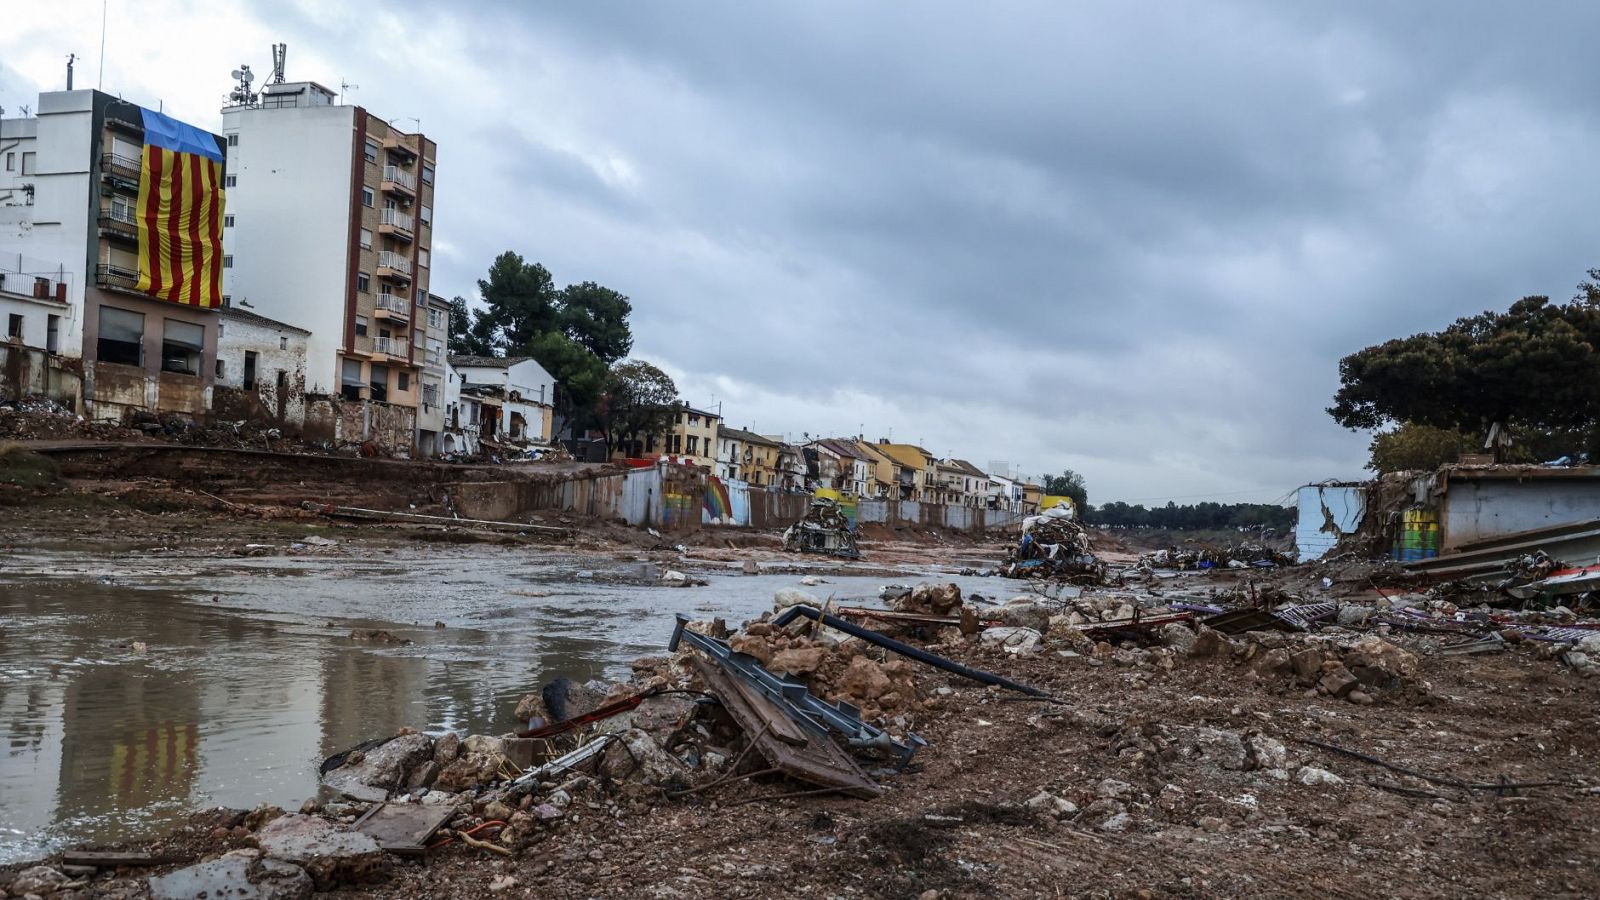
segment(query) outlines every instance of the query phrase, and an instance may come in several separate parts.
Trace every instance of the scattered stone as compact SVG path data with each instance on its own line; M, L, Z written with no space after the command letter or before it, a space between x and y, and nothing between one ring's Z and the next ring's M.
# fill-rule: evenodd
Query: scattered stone
M1234 650L1234 644L1226 635L1209 628L1201 626L1192 645L1188 648L1190 655L1196 657L1206 657L1227 656L1232 654Z
M1107 778L1098 783L1095 790L1096 797L1105 799L1126 800L1131 798L1134 790L1131 784L1123 781Z
M1179 622L1171 622L1162 627L1160 631L1160 641L1166 646L1172 647L1182 652L1191 652L1198 639L1196 632Z
M1007 626L1024 627L1042 633L1049 629L1052 611L1032 596L1024 595L1012 599L995 611L1002 623Z
M787 673L795 675L808 675L816 671L828 656L827 649L820 647L786 649L778 652L772 656L767 668L776 673Z
M489 885L489 891L497 893L505 891L517 886L519 883L518 879L511 875L507 874L502 874L494 878Z
M30 894L47 895L63 889L71 880L66 874L47 866L35 866L21 871L7 888L13 896L25 896Z
M1342 784L1344 780L1339 776L1327 770L1303 765L1298 771L1296 778L1299 783L1309 786L1329 786Z
M1268 681L1279 680L1288 676L1294 670L1290 655L1286 649L1276 648L1267 651L1256 656L1251 665L1253 671L1260 677Z
M1358 679L1346 668L1340 666L1330 671L1324 673L1319 682L1319 687L1334 698L1342 698L1349 694L1359 683Z
M1291 662L1295 677L1303 685L1310 685L1315 683L1321 674L1322 654L1316 648L1307 648L1291 654Z
M1078 806L1070 801L1046 791L1042 791L1025 802L1025 807L1038 813L1059 819L1073 814L1078 811Z
M881 665L867 656L858 656L851 661L838 682L841 691L854 697L865 700L875 700L892 691L893 684Z
M1097 826L1098 830L1109 832L1121 832L1126 830L1131 823L1131 817L1125 812L1119 812L1109 817L1103 821Z
M822 601L813 595L806 592L791 588L783 588L775 591L773 608L775 613L780 613L791 606L798 605L805 605L821 609L823 605Z
M997 626L983 631L980 636L981 643L986 646L997 646L1009 653L1030 654L1037 651L1042 637L1039 631L1029 627L1013 626Z
M461 740L459 734L453 732L447 732L435 741L433 760L442 767L455 760L460 752Z

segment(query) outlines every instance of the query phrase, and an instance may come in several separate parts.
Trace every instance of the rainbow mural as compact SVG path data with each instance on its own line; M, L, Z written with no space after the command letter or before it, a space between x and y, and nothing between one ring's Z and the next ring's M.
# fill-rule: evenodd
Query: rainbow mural
M703 504L703 520L704 524L723 523L731 523L733 519L732 503L725 485L715 475L708 475Z

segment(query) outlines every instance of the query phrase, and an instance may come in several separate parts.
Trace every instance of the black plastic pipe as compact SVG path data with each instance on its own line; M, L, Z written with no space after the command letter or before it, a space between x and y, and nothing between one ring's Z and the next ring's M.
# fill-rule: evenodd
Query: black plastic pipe
M1052 695L1039 689L984 671L970 668L954 661L920 649L804 604L796 604L783 611L772 623L777 627L784 627L802 615L820 623L912 659L981 683L998 686L1035 697L1054 700Z

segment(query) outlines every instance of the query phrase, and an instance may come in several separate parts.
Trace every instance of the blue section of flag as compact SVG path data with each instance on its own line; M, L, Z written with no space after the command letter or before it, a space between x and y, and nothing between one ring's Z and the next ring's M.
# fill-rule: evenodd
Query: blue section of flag
M196 154L208 159L221 162L224 158L213 135L200 129L154 111L142 109L146 144L176 152Z

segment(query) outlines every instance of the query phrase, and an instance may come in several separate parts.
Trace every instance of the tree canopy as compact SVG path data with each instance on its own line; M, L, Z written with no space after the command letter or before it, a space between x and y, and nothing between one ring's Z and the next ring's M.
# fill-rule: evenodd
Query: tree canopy
M1328 412L1339 424L1352 429L1377 428L1402 423L1482 436L1494 422L1513 429L1520 436L1526 432L1591 431L1600 419L1600 271L1592 269L1573 301L1559 305L1542 296L1523 297L1503 313L1489 311L1460 319L1439 332L1421 333L1371 346L1345 357L1339 364L1341 385Z
M597 410L597 425L605 438L608 450L612 449L623 439L665 431L678 409L675 403L678 392L670 376L655 366L642 360L628 359L612 366L605 379L604 393Z
M1042 486L1045 494L1050 495L1071 497L1080 512L1088 507L1088 501L1085 478L1071 469L1067 469L1060 475L1046 475Z
M1370 445L1370 458L1366 467L1379 474L1412 470L1432 470L1449 463L1457 462L1463 453L1477 452L1483 442L1459 431L1406 422L1393 430L1375 433Z
M1296 510L1273 504L1222 504L1211 502L1180 506L1170 500L1166 506L1151 507L1115 502L1096 507L1088 507L1084 519L1087 524L1097 525L1178 530L1212 530L1267 527L1282 531L1293 528L1296 518Z
M452 300L450 352L457 355L494 356L532 356L557 381L556 412L576 430L606 429L604 404L614 392L612 367L632 350L633 338L628 320L632 309L628 296L590 280L558 289L550 272L541 264L525 260L521 255L508 250L495 258L485 277L477 282L484 307L472 312L460 296ZM659 373L659 369L639 361L630 361Z

